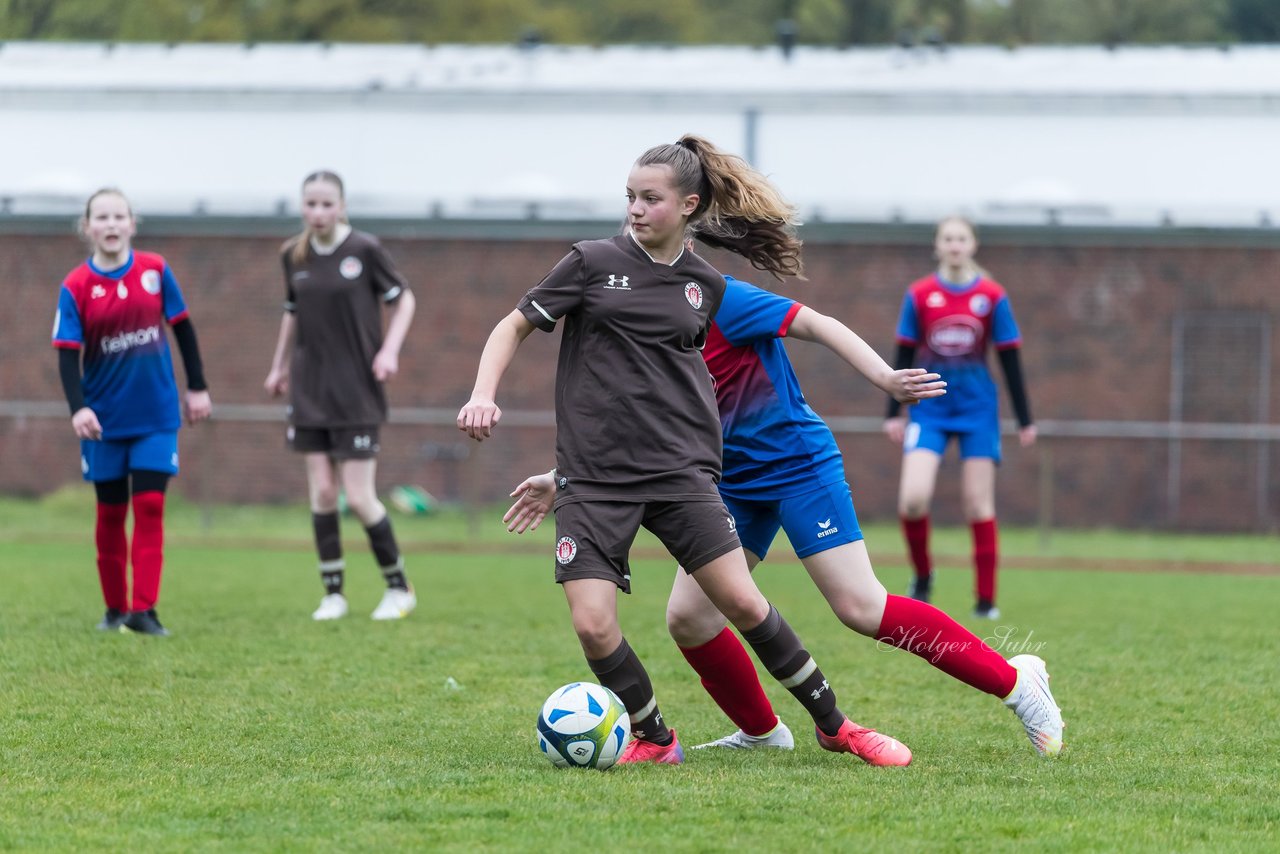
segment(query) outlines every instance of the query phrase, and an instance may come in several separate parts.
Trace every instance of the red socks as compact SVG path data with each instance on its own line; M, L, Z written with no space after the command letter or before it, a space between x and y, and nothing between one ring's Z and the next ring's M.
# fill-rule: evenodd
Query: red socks
M144 611L152 609L158 598L163 561L163 544L164 534L163 521L165 493L157 491L134 493L132 500L134 516L134 524L131 553L133 568L133 593L131 610Z
M129 610L126 569L128 556L125 526L128 509L128 503L114 504L98 503L95 531L98 571L105 604L109 608L124 612Z
M888 598L876 639L913 653L949 675L981 691L1002 698L1007 697L1016 684L1017 672L1001 655L942 611L929 604L905 597L890 594Z
M916 578L925 580L931 573L932 567L929 551L930 518L926 515L918 519L911 519L900 517L901 525L908 548L910 559L914 569Z
M992 519L970 523L972 533L973 555L976 576L975 595L979 602L994 603L996 585L995 580L998 552L996 519Z
M753 662L734 632L727 627L709 643L691 648L679 647L682 654L701 678L702 685L725 714L746 734L757 736L766 734L777 726L778 719L761 685Z

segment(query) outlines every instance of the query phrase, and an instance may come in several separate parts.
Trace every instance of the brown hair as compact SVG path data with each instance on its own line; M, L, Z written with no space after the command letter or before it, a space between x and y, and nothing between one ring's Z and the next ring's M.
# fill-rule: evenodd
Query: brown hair
M786 276L804 277L800 252L802 243L796 234L797 211L764 176L742 158L720 150L707 140L693 135L684 135L676 143L657 146L645 151L636 162L637 166L665 165L671 168L676 188L683 194L698 194L699 202L689 219L689 226L697 238L714 247L722 248L742 256L758 269L766 271L780 279Z
M306 261L310 248L310 242L312 235L310 227L304 224L303 231L286 241L282 247L282 251L288 251L290 260L295 264L300 264ZM345 200L345 188L342 180L336 173L326 170L318 170L307 175L301 184L303 191L311 183L322 181L330 183L337 187L340 199ZM345 215L341 221L347 222Z

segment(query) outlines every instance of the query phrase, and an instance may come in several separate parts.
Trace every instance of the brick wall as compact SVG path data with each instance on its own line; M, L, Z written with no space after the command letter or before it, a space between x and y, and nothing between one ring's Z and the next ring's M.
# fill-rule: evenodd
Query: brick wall
M1259 396L1270 393L1262 421L1280 423L1280 398L1272 378L1280 376L1280 251L1264 233L1007 230L984 232L980 260L1009 289L1024 338L1024 364L1037 420L1166 421L1172 404L1175 320L1180 316L1244 324L1268 354L1261 367L1235 353L1190 352L1200 383L1218 396L1191 395L1186 421L1256 422ZM1055 523L1073 526L1181 526L1204 530L1277 529L1280 517L1280 448L1241 442L1183 441L1175 458L1169 440L1050 438L1026 451L1009 438L999 481L999 512L1008 522L1034 522L1049 494ZM420 308L389 395L393 406L456 409L466 400L487 332L563 253L573 237L603 236L609 225L530 226L357 223L381 236L417 292ZM136 245L165 254L183 287L199 333L215 405L269 403L261 388L278 330L282 289L276 250L293 224L164 220L145 224ZM808 282L785 284L781 290L847 323L889 359L904 286L930 269L930 228L871 228L825 225L806 231ZM55 356L47 341L59 282L85 251L64 223L0 221L0 276L6 304L0 322L0 400L60 400ZM542 427L508 427L482 446L469 446L448 426L390 425L379 470L382 485L417 481L445 499L499 500L521 475L551 464L553 431ZM175 488L193 497L219 501L299 500L305 492L301 462L284 451L281 425L223 421L183 432L183 474ZM79 478L75 440L63 418L0 418L0 491L37 495ZM788 347L811 404L823 416L880 416L883 397L823 348L797 342ZM894 514L899 451L876 433L839 435L860 515L885 520ZM507 411L551 409L558 336L535 333L523 346L500 394ZM940 480L935 516L943 523L959 520L958 467L949 457ZM737 259L715 256L725 271L764 283ZM1174 506L1169 499L1171 458L1180 465ZM465 461L439 460L440 452L470 451Z

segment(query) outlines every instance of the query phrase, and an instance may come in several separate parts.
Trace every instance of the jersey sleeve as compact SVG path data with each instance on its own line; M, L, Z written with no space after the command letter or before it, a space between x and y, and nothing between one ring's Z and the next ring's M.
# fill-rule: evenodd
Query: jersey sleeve
M281 257L282 269L285 287L285 298L283 303L283 307L285 311L291 314L296 312L296 294L292 282L292 275L291 266L289 260L289 250L286 250Z
M897 343L914 346L919 344L920 336L919 320L913 293L909 290L903 301L899 317L896 333Z
M715 321L727 341L734 346L744 346L756 341L784 337L791 322L802 306L793 300L726 276L727 285L723 300L715 317Z
M52 344L55 348L68 349L80 349L84 343L82 322L76 301L69 288L64 284L60 290L58 307L55 316L52 334Z
M408 284L393 262L389 254L379 241L373 240L370 244L369 256L371 280L375 291L384 302L389 303L396 301L408 288Z
M1014 317L1010 302L1007 296L1002 296L996 303L993 310L992 323L992 341L997 349L1007 349L1021 346L1021 341L1020 331Z
M179 285L167 263L162 272L162 299L164 315L170 326L188 317L189 313Z
M585 262L581 251L576 248L563 258L540 283L528 292L517 304L517 309L535 326L543 331L552 332L557 321L577 308L582 304L585 292Z

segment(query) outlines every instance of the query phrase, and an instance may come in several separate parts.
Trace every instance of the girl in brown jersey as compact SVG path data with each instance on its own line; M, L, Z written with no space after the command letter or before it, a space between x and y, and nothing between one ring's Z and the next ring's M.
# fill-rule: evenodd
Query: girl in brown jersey
M721 469L721 436L714 392L700 351L725 290L725 278L683 245L686 228L692 227L705 242L731 250L778 277L801 274L800 243L794 232L795 211L759 172L697 136L684 136L679 142L648 149L634 164L627 183L627 232L612 239L580 242L493 330L482 354L473 393L457 418L459 428L478 441L490 437L502 414L495 401L497 387L521 342L536 328L548 331L565 318L556 384L556 580L562 584L580 644L597 679L621 698L630 715L634 738L618 762L680 763L684 754L674 731L665 725L647 673L619 629L616 592L631 586L627 552L640 526L654 533L750 644L763 665L811 712L819 745L830 751L851 753L873 765L907 765L911 752L897 741L851 722L839 709L829 683L792 629L753 583L734 525L716 488Z
M377 499L375 478L380 424L386 420L387 406L382 384L398 372L398 355L415 311L414 296L375 237L352 229L346 220L343 184L335 173L320 171L307 176L302 187L303 231L282 248L286 290L285 310L269 375L263 385L272 396L290 394L288 443L305 458L314 533L325 594L312 617L317 620L335 620L348 614L338 513L339 489L365 530L388 589L371 618L389 621L407 616L416 606L416 597L405 576L402 559L385 506ZM384 336L382 305L391 307Z

